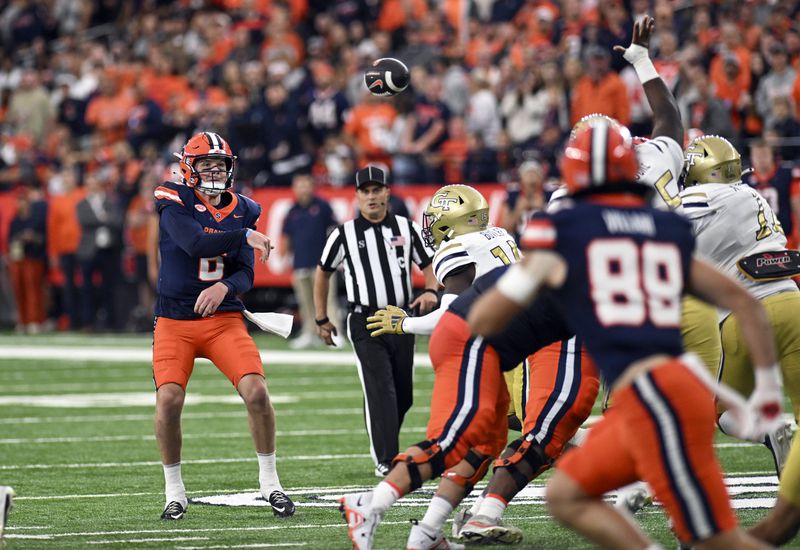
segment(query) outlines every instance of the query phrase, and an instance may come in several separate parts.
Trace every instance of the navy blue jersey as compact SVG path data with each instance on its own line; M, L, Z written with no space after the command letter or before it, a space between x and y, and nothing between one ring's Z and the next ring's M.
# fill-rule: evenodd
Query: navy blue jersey
M681 300L694 248L694 239L691 223L677 214L641 206L622 207L605 205L594 201L576 201L573 207L550 214L537 214L526 230L524 240L536 247L554 250L567 261L568 271L564 285L554 292L569 323L585 341L589 353L595 361L607 384L613 385L618 376L633 362L657 354L676 356L682 354L682 341L680 332Z
M501 370L506 371L512 370L530 355L552 343L571 338L574 334L559 311L558 306L551 293L545 291L532 302L526 309L510 322L507 328L500 333L484 340L499 354ZM461 293L451 304L448 310L465 319L476 299L487 290L492 287L509 266L500 266L475 280L470 288Z
M195 319L200 317L193 309L200 292L218 282L223 282L230 290L216 311L242 311L244 307L238 295L252 288L254 273L254 251L246 242L247 228L254 228L262 208L250 199L233 192L226 193L219 209L205 202L191 187L172 182L166 182L155 189L156 206L160 219L159 247L161 258L155 312L156 316L177 319Z

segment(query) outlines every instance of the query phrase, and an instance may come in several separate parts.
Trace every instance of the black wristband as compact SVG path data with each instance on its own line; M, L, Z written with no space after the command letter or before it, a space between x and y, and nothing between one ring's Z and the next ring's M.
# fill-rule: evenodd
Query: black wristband
M420 295L426 293L433 293L438 299L438 291L435 289L429 288L425 288L420 294Z
M329 318L327 316L322 319L315 319L315 324L316 322L317 326L322 326L330 322Z

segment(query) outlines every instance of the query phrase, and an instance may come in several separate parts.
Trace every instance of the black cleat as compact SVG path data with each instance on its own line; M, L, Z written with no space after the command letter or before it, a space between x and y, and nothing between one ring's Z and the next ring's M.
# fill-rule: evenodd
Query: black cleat
M273 512L274 516L285 518L293 516L295 512L295 506L291 499L283 492L279 490L275 490L270 493L268 500Z
M4 529L8 519L8 515L13 507L13 497L16 496L13 488L9 486L0 486L0 546L3 545L2 541Z
M186 507L181 503L177 501L172 501L167 504L160 518L163 520L179 520L183 518L186 512Z

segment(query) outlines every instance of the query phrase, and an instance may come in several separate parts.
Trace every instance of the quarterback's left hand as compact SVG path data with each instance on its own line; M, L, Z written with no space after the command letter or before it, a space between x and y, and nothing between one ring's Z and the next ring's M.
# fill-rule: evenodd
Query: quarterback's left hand
M384 309L377 310L374 315L367 318L367 323L366 328L371 331L370 336L375 337L387 334L405 334L402 328L403 320L407 317L407 313L402 309L395 306L389 305Z
M213 315L226 296L229 290L228 286L221 282L218 282L207 288L200 293L194 307L194 312L204 317Z

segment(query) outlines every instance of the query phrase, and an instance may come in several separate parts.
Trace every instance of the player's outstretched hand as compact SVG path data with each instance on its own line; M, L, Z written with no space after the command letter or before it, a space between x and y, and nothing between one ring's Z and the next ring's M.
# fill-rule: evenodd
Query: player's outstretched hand
M256 251L260 251L260 262L265 265L273 248L274 248L271 244L269 237L255 230L249 232L247 239L247 244L251 246Z
M403 309L389 304L385 309L380 309L376 311L374 315L367 318L367 323L366 327L370 332L370 337L376 337L385 334L404 334L402 326L407 314Z
M221 282L218 282L207 288L200 293L196 301L194 308L194 312L204 317L213 315L226 296L229 290L228 286Z
M649 42L654 30L654 19L648 15L646 15L634 23L631 45L637 45L645 48L649 48ZM613 48L617 52L625 55L628 49L618 45Z
M424 292L408 305L409 309L412 309L419 306L419 314L422 315L429 313L438 307L439 301L438 296L432 292Z
M317 330L318 334L325 344L331 346L337 346L332 337L339 335L335 326L332 322L329 321L319 326L318 325Z

